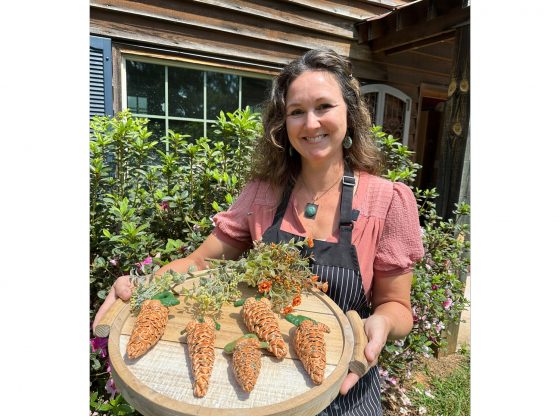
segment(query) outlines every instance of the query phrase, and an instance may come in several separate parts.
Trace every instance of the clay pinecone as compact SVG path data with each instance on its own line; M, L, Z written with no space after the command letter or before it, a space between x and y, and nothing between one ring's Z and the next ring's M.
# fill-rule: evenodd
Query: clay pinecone
M297 327L294 339L294 345L296 353L314 383L319 385L323 382L326 363L326 345L323 332L330 332L330 328L322 323L315 324L310 320L305 320Z
M251 297L246 300L243 306L242 315L245 323L250 332L255 333L261 341L265 341L269 343L268 350L273 353L276 357L280 359L286 356L288 348L282 337L276 317L271 308L271 303L268 299L264 298L257 300Z
M131 335L127 347L127 353L129 358L133 359L141 356L147 352L152 346L156 344L163 334L168 320L168 315L169 311L167 307L161 304L160 300L147 300L143 302Z
M235 377L242 388L245 392L251 392L254 388L260 372L261 364L261 357L260 342L255 338L245 338L238 341L234 349L233 356L233 368Z
M212 321L207 319L203 322L197 322L191 321L186 325L188 351L191 362L191 366L195 381L193 387L195 397L204 397L207 392L215 358L214 343L215 345L215 327Z

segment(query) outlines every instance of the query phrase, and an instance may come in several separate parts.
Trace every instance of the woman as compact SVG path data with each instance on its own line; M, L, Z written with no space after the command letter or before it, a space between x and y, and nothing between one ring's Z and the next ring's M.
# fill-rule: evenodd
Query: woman
M413 266L423 255L416 201L410 189L405 185L380 178L381 158L369 134L370 118L359 91L359 83L352 77L349 61L330 50L319 49L310 51L286 66L274 81L271 97L263 116L264 134L257 145L250 181L230 209L214 216L215 229L199 248L186 258L174 261L161 268L158 273L171 269L182 273L195 266L198 270L206 267L205 258L236 259L257 240L276 242L307 238L313 238L313 272L329 284L328 294L343 311L356 310L365 321L364 328L369 340L364 352L370 364L376 364L380 353L387 340L405 337L410 332L413 323L410 305L410 292ZM375 365L363 378L350 372L341 386L340 394L322 414L331 415L381 415L380 390L378 371ZM121 276L115 283L107 299L97 314L95 324L118 296L125 300L130 297L130 282L127 276Z

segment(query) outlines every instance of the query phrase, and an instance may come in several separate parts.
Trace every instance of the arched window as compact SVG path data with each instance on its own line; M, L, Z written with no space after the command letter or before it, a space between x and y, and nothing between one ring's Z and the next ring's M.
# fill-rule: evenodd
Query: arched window
M369 84L361 87L361 91L367 102L373 124L383 126L383 131L396 137L401 139L403 145L408 145L408 136L410 123L411 107L412 102L411 98L396 88L383 84ZM383 108L383 112L378 110Z

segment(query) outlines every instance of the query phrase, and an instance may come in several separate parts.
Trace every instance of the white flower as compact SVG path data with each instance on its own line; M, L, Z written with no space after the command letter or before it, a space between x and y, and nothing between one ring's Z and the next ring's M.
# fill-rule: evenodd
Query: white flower
M429 391L431 390L426 390L424 393L427 397L432 398L432 399L436 397Z
M429 329L431 328L431 323L429 321L425 321L424 324L424 328L428 330Z
M404 409L406 408L400 407L399 409L399 413L402 414L407 415L409 413L408 410Z
M402 394L401 399L403 405L408 406L412 405L412 403L410 399L406 394Z
M423 415L427 413L427 409L423 406L420 406L418 410L418 413L421 415Z

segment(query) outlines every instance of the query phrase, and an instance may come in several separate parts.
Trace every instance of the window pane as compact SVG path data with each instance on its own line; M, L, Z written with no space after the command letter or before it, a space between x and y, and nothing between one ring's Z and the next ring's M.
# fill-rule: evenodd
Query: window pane
M392 135L396 138L402 138L403 134L406 111L406 103L393 95L387 94L385 96L385 108L383 122L383 130L387 133Z
M152 162L159 161L159 156L155 150L156 149L166 152L165 142L161 139L165 136L165 120L161 119L149 119L148 126L147 124L148 131L153 132L149 139L152 141L158 141L158 142L151 153L151 158Z
M220 110L227 112L233 112L238 108L239 98L239 77L236 75L211 72L207 72L207 119L214 120L219 114Z
M243 77L242 88L242 108L245 108L247 105L250 106L253 112L262 112L262 105L269 95L272 84L272 80Z
M188 140L194 143L196 140L204 135L203 130L203 122L193 122L185 121L169 120L169 129L174 131L175 133L186 134L192 135Z
M133 113L144 114L161 115L165 114L165 98L164 83L165 77L164 66L141 62L126 60L127 96L127 105Z
M207 137L212 140L221 141L223 141L224 140L222 136L214 132L214 130L218 127L212 122L208 122L207 125Z
M372 125L373 124L375 124L376 110L377 98L378 94L379 93L376 92L372 93L366 93L363 97L365 101L369 111L371 118Z
M172 67L169 67L168 71L169 91L169 116L195 118L203 118L203 93L204 73L196 70Z

